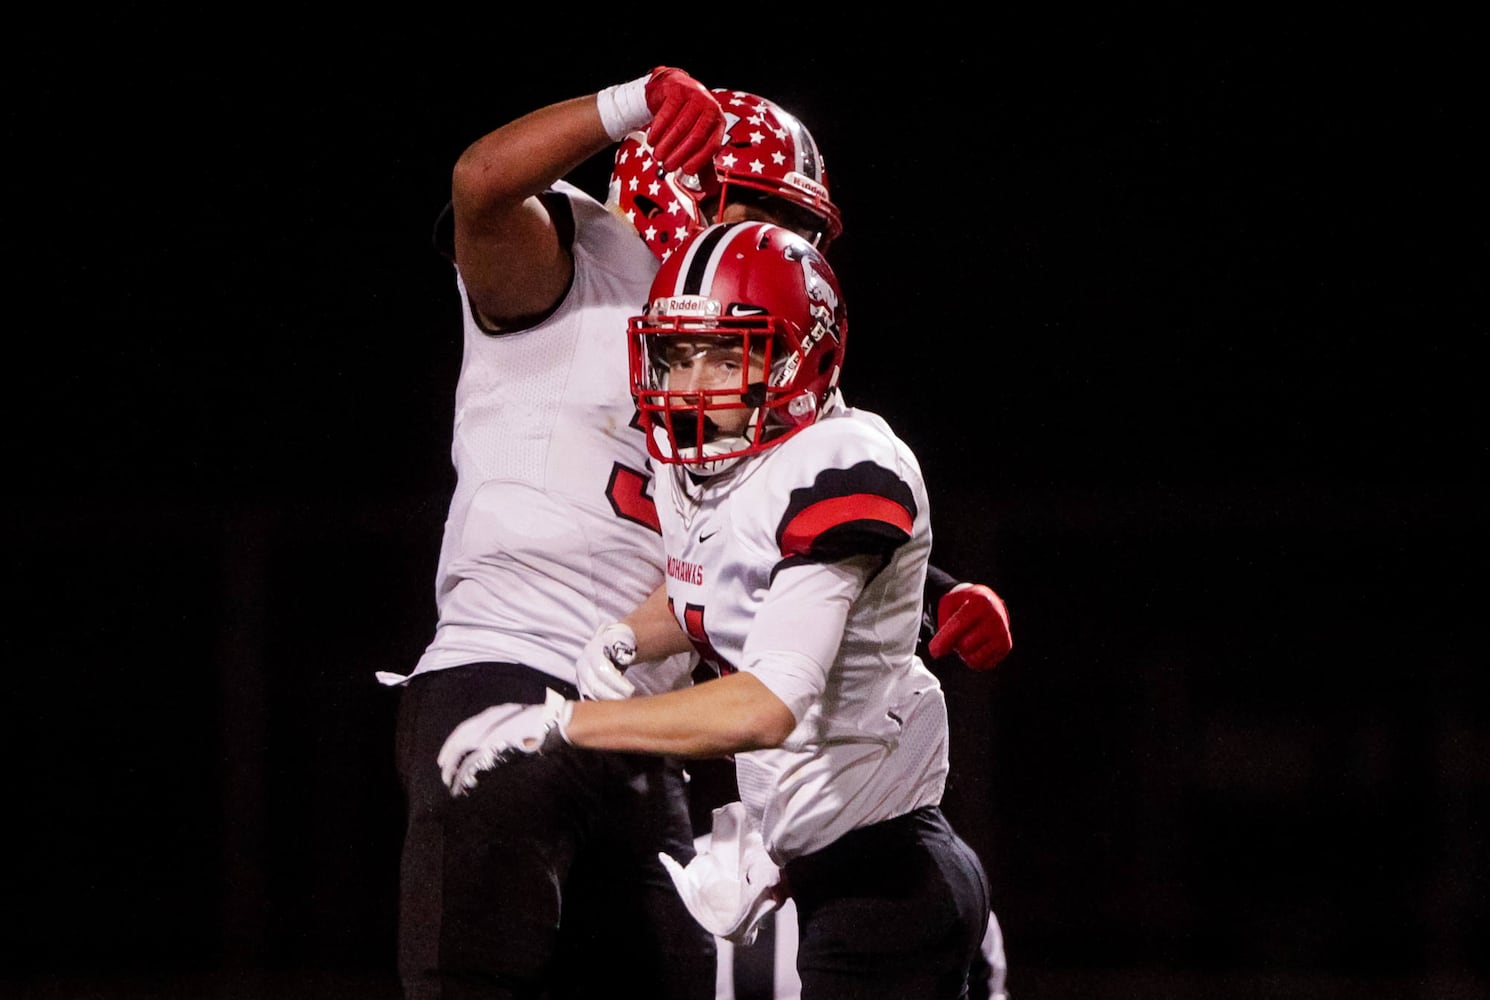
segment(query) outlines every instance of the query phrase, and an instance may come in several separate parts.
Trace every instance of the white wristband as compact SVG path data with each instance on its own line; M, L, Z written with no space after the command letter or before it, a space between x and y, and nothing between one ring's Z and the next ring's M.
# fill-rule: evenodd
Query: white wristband
M528 752L547 753L563 745L570 744L566 729L573 712L573 702L568 701L559 693L550 688L545 691L545 701L542 715L544 726L537 748L530 748Z
M645 91L650 78L649 74L629 82L608 87L598 92L596 99L601 121L610 139L619 142L628 134L650 123L654 116L647 106Z

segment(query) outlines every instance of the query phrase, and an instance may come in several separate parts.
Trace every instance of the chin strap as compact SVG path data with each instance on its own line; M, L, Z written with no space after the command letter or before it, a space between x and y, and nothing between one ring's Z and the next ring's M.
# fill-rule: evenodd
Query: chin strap
M708 478L725 471L737 463L742 455L710 460L710 456L736 451L745 448L749 443L749 439L742 437L727 437L708 442L700 448L679 448L676 455L687 470L695 476ZM661 446L664 454L672 457L674 453L665 428L659 426L654 429L654 435ZM752 416L751 429L756 418Z

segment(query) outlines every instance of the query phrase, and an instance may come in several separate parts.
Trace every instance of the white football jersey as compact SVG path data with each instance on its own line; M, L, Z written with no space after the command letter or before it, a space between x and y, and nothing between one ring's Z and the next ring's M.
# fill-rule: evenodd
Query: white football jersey
M735 755L740 797L778 865L823 847L850 830L941 802L948 768L948 729L943 690L915 653L931 537L926 491L917 460L880 417L834 400L812 426L721 474L695 482L680 466L656 465L657 506L667 551L667 593L673 611L703 657L722 672L751 671L790 707L798 723L783 747Z
M457 273L464 327L464 354L456 392L452 458L457 477L436 570L437 630L413 673L484 661L520 662L573 684L575 659L599 626L632 612L661 582L662 549L643 437L629 390L626 323L644 304L658 262L630 227L577 187L561 182L554 186L571 201L575 223L573 283L554 313L528 329L492 335L479 328ZM379 674L384 683L402 683L403 675Z

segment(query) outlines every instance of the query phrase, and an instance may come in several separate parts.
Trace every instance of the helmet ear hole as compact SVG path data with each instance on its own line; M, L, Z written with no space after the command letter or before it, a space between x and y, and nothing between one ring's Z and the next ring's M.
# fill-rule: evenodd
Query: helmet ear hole
M685 235L702 227L698 201L704 192L696 177L675 173L660 172L644 132L638 131L628 135L617 147L607 195L607 207L633 228L659 261L666 258Z
M635 195L633 200L639 214L651 219L661 212L661 207L657 202L644 195Z

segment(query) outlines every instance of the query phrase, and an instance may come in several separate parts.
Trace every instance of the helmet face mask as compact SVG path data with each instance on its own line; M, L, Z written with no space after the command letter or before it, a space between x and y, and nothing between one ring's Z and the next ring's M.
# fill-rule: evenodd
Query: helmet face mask
M846 331L846 315L835 278L821 253L794 232L767 222L716 224L691 236L663 265L653 283L646 313L631 319L628 332L632 386L651 455L663 463L684 465L701 476L723 471L739 459L774 446L814 422L839 379Z
M664 452L682 464L708 465L741 457L766 446L769 430L781 431L782 423L768 415L783 402L772 397L771 384L777 381L784 341L774 320L699 324L673 316L634 328L641 334L635 341L641 384L638 406L670 446Z
M724 180L717 185L717 193L704 196L700 201L700 209L704 218L717 221L737 221L748 220L772 222L792 230L816 247L824 250L830 241L828 219L795 201L784 199L772 188L735 180Z

